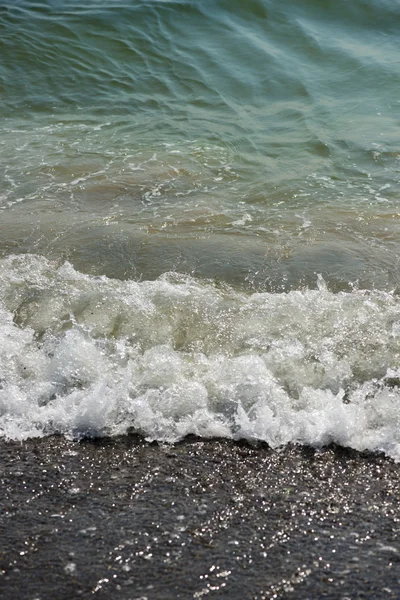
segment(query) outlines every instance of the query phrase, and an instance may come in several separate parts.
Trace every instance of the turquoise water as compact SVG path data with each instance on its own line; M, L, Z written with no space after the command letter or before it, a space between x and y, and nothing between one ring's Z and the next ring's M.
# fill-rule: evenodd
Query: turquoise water
M263 438L273 445L294 441L319 444L334 441L360 448L381 449L400 457L397 429L400 310L397 293L399 284L400 100L399 3L379 0L278 2L265 0L130 1L0 0L0 232L2 333L5 350L0 363L0 411L3 434L14 438L62 431L68 434L123 432L133 427L153 439L177 439L189 433Z
M398 83L400 72L398 25L400 7L394 2L271 2L260 0L249 2L193 1L81 2L0 2L1 170L1 252L39 252L51 256L66 255L82 270L111 276L152 278L172 269L244 284L247 278L263 288L286 289L305 284L313 287L319 272L336 288L345 289L350 282L369 287L390 288L398 284L397 242L400 147Z

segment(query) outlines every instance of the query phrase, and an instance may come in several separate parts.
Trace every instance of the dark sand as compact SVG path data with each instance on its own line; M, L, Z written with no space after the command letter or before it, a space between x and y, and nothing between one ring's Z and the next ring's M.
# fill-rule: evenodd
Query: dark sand
M226 441L202 441L193 439L172 447L147 444L136 437L76 443L53 437L41 440L0 444L1 517L0 546L0 599L5 600L146 599L205 598L256 599L268 598L311 599L400 598L400 496L398 478L400 466L383 457L330 448L321 452L295 447L276 452L263 445L257 447Z

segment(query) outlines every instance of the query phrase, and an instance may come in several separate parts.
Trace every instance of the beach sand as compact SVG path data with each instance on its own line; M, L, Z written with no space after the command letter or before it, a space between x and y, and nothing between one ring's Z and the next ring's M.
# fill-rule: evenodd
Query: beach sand
M1 517L0 548L0 597L4 600L73 600L77 598L121 599L128 600L191 598L269 599L276 598L311 599L400 598L400 513L399 466L385 457L331 447L321 451L294 446L276 452L264 445L255 446L223 440L189 439L174 446L151 444L133 435L121 438L74 442L56 436L20 443L0 442Z

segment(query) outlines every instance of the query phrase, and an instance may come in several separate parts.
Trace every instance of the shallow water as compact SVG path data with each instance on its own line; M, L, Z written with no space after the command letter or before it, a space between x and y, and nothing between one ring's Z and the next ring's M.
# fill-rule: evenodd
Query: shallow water
M398 466L388 459L331 447L321 452L310 449L288 447L276 453L261 443L256 447L223 440L187 440L172 447L161 444L147 444L133 436L76 443L57 436L17 443L0 441L0 472L3 494L1 521L3 526L0 583L3 600L32 600L32 596L46 600L96 597L102 600L136 598L155 600L216 597L228 600L286 598L290 599L371 597L381 600L398 600L398 539L399 505Z
M61 0L0 2L0 169L1 433L16 439L58 432L71 436L117 434L134 429L153 439L175 440L190 434L264 439L275 447L291 441L321 446L332 441L359 449L382 450L397 459L400 455L398 428L399 377L398 244L400 169L398 7L395 3L371 1L340 2L198 1L85 2L85 6Z

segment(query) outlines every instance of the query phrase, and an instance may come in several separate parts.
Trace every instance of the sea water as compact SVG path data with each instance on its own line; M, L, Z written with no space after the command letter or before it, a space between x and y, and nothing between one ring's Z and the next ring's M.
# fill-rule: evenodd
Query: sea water
M176 441L189 434L263 440L275 447L291 442L319 446L333 442L360 450L382 451L400 460L400 402L399 197L400 189L399 4L387 1L245 0L89 0L84 3L62 0L0 0L0 434L10 440L59 433L76 438L137 432L152 440Z

